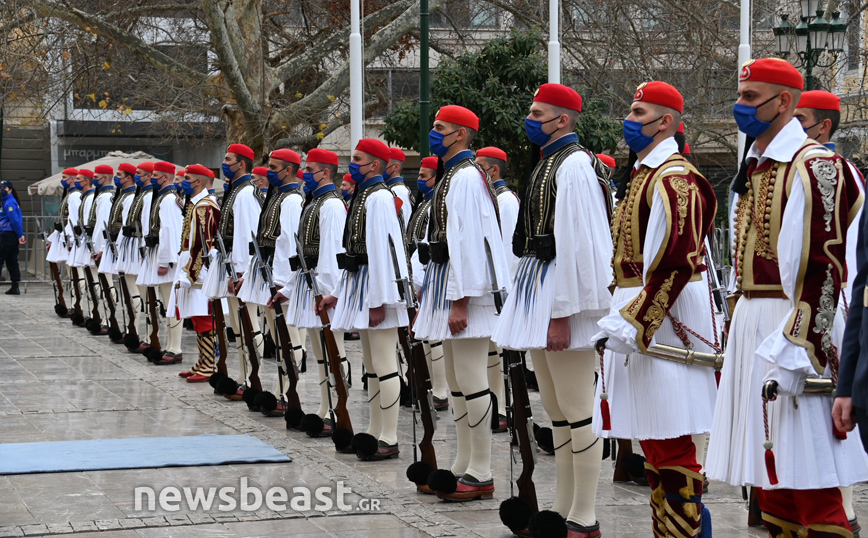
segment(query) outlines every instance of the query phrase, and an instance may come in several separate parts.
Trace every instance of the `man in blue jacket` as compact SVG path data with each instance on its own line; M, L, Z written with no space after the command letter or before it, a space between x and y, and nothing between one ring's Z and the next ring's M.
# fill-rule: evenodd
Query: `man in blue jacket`
M868 325L868 318L864 314L864 310L868 305L866 282L868 278L868 211L863 211L860 224L857 252L857 273L842 346L835 402L832 411L835 427L841 431L852 431L858 422L863 446L868 452Z
M5 180L0 182L0 271L5 262L8 270L11 282L11 286L6 295L19 295L19 283L21 278L18 261L19 245L24 245L26 241L24 236L21 211L17 197L11 181Z

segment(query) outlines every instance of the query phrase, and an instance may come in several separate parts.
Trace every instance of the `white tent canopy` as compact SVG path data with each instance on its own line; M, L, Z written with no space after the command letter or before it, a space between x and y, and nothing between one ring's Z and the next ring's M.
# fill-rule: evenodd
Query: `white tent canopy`
M153 156L143 152L126 153L119 151L114 151L99 159L95 160L79 165L78 168L92 169L99 165L108 165L117 170L118 165L125 162L137 165L142 162L155 160ZM62 195L63 189L61 182L62 174L58 173L44 179L31 184L28 188L28 192L32 195L49 196L58 196Z

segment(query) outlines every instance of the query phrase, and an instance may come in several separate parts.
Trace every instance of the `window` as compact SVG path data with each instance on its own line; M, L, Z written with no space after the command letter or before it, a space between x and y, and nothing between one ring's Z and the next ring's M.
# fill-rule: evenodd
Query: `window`
M387 103L372 113L374 117L382 117L392 112L395 103L405 100L418 101L420 89L420 74L418 69L367 69L366 74L368 87L367 91L377 95L382 95L382 101Z
M483 0L451 0L430 15L430 28L452 28L453 25L459 29L498 28L498 13L495 7Z

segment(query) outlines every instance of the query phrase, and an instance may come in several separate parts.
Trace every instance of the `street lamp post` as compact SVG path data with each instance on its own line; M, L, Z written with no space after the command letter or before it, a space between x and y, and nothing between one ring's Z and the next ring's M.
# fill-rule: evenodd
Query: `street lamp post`
M773 30L775 38L777 53L780 57L785 58L791 53L794 43L797 57L796 67L805 69L806 90L811 90L814 86L813 71L815 67L827 68L832 66L836 62L838 54L843 51L844 36L846 32L846 23L840 19L840 12L832 12L832 22L827 21L824 17L824 10L819 9L819 0L801 0L801 14L800 23L794 27L788 20L788 15L781 15L781 21ZM829 53L829 60L825 63L819 62L824 51Z

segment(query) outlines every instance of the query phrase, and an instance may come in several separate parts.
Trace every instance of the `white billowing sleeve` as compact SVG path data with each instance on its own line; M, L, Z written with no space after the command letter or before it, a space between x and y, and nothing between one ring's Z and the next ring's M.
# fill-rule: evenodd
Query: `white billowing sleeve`
M274 282L278 288L285 286L292 274L289 261L296 253L295 235L298 231L303 202L303 198L296 194L291 194L282 201L280 220L281 231L276 241L274 258L272 264Z
M123 223L126 223L135 195L130 195L122 202L121 219L122 225L115 242L119 249L124 239L123 227Z
M317 283L322 291L337 289L342 273L337 264L337 255L346 252L342 244L344 227L347 213L347 209L341 200L333 198L326 201L320 209L320 243L317 267Z
M847 235L846 261L847 271L847 284L843 291L847 306L851 303L851 296L857 272L857 266L856 253L858 244L859 224L864 207L864 203L854 217L848 228ZM856 180L860 193L864 193L864 186L861 181L859 173L854 168L852 164L848 161L847 163L851 170L852 175Z
M234 200L233 211L234 232L231 256L237 272L244 273L248 269L250 261L249 246L252 239L251 233L255 234L258 229L258 223L261 211L261 206L254 192L255 187L251 185L246 185Z
M447 240L449 248L450 268L447 279L447 299L453 301L468 297L480 297L490 294L493 288L485 246L486 239L489 244L498 285L503 288L509 284L508 264L504 254L502 238L497 219L494 203L489 193L486 181L475 168L465 168L455 174L446 198L447 210Z
M408 227L410 218L412 213L412 203L410 197L410 189L402 182L394 187L395 192L402 201L402 213L405 231Z
M802 257L803 241L803 231L805 216L805 193L802 179L798 171L793 179L792 187L782 219L781 228L776 248L782 287L786 297L794 297ZM814 373L814 369L806 350L788 340L785 335L785 328L795 307L791 298L791 309L781 320L779 327L764 340L757 351L757 355L775 364L775 368L765 378L777 380L782 386L789 385L788 379L795 377L803 379L806 375Z
M413 284L417 292L421 289L424 283L426 266L421 263L419 259L419 250L417 246L410 258L410 262L412 270ZM418 241L418 244L428 244L427 233L427 225L422 239ZM430 205L426 211L428 215L427 221L430 225Z
M69 195L68 207L69 213L67 224L67 235L72 235L72 226L78 225L78 214L81 203L81 193L74 193Z
M140 246L145 246L144 238L149 234L150 226L150 216L152 203L153 199L154 189L148 189L143 196L143 204L140 216L141 233Z
M370 308L376 308L385 305L398 305L400 298L388 237L391 236L399 262L406 259L401 228L394 197L390 191L383 189L368 197L366 203L366 241L368 256L368 289L364 302ZM406 262L398 264L402 278L407 276Z
M92 240L94 245L95 252L103 252L106 246L107 241L103 235L103 231L108 232L107 227L112 205L112 199L111 195L100 195L96 201L96 216Z
M183 219L181 210L178 205L174 196L167 196L161 201L159 211L160 221L159 240L157 256L157 263L159 267L168 267L172 264L177 264L179 256Z
M519 260L513 253L513 236L519 215L519 200L511 191L498 195L498 200L501 223L501 230L504 252L508 262L510 279L509 277L509 283L511 284L517 271Z
M607 348L619 353L626 354L638 350L636 341L637 329L621 316L620 309L635 298L631 298L622 305L618 305L618 309L612 311L597 323L604 334L595 335L594 341L605 336L609 338ZM668 225L664 202L659 192L655 188L646 229L643 253L643 259L648 261L643 268L643 287L647 280L647 269L651 261L655 259L663 245Z
M553 319L570 316L584 311L607 310L611 307L611 296L608 287L612 280L611 260L613 249L605 194L598 182L589 157L583 152L574 154L567 158L556 173L557 189L554 230L556 249L555 294L552 312Z

